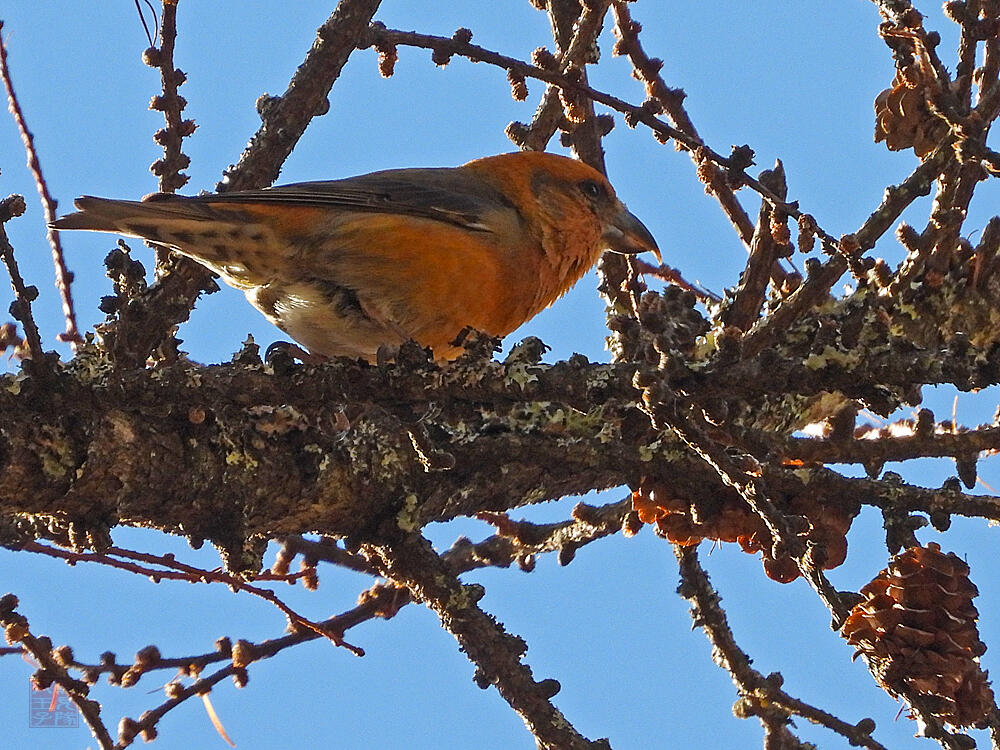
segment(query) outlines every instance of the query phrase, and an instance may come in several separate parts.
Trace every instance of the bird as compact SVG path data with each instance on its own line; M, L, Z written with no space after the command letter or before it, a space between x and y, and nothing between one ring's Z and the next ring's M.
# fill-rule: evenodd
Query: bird
M431 350L436 361L451 361L463 352L458 336L470 328L496 338L505 336L556 301L590 269L605 250L628 254L650 251L660 260L660 253L652 234L623 204L603 174L579 160L545 152L523 151L480 158L456 167L390 169L342 179L298 183L261 189L189 196L155 192L138 202L83 196L73 202L78 211L52 221L52 229L109 232L143 239L194 260L240 291L271 322L320 360L340 356L381 362L409 339Z

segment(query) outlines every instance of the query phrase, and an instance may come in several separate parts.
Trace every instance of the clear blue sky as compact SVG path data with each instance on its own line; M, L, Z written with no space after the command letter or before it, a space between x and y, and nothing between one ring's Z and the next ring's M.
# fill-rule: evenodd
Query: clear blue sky
M687 108L705 140L719 152L744 142L756 149L759 168L784 160L791 196L835 235L855 230L877 204L886 185L904 178L917 163L911 152L890 153L872 142L874 96L893 78L890 55L875 33L879 16L870 2L825 3L813 0L701 3L641 0L632 6L649 53L664 58L667 83L687 89ZM483 606L531 644L526 658L538 677L555 677L564 687L555 702L584 734L610 737L614 748L759 747L760 725L730 716L735 692L675 593L676 567L670 547L647 530L634 539L612 538L582 550L567 568L542 558L533 574L491 569L466 577L487 585ZM362 660L322 642L308 644L251 667L247 689L223 682L211 695L218 714L239 748L304 747L504 750L533 747L531 737L495 691L475 688L471 667L428 609L409 605L394 621L370 623L348 633L368 654ZM139 61L147 43L131 1L90 4L50 0L10 3L2 10L13 75L52 191L66 209L79 193L134 199L157 188L147 166L161 153L150 137L163 120L145 107L159 88L158 74ZM389 167L455 165L479 156L512 150L502 131L510 119L529 120L543 86L530 80L528 103L513 102L502 71L456 59L444 70L433 66L426 51L402 49L394 78L382 80L372 51L355 53L333 93L330 113L312 123L278 181L335 178ZM263 602L216 587L150 582L128 574L0 550L0 590L17 592L34 629L89 660L110 649L127 662L137 649L154 642L168 656L207 652L216 636L260 640L280 634L285 617ZM180 1L176 64L189 74L182 93L199 128L183 147L192 160L188 192L211 189L260 123L252 104L261 93L280 94L334 2ZM850 648L829 630L827 612L801 581L783 586L766 579L757 560L728 545L710 552L703 544L703 560L724 598L736 636L762 672L781 671L788 692L850 720L874 717L880 742L895 748L925 745L860 663L850 663ZM606 145L609 174L619 194L656 235L667 262L716 291L737 282L746 254L716 205L696 181L689 158L618 120ZM523 58L550 39L546 16L523 2L385 0L378 18L390 26L448 35L461 25L473 29L478 44ZM0 117L0 192L25 194L30 211L7 226L25 276L42 290L35 312L49 348L62 327L43 222L14 125ZM279 335L231 289L202 299L179 335L193 360L209 363L228 360L249 332L264 346ZM603 304L591 273L564 299L512 336L538 335L552 347L551 360L577 352L603 359ZM0 747L93 748L87 729L27 729L28 664L10 657L0 660ZM949 534L919 533L968 559L980 592L981 633L988 644L1000 635L994 530L958 519ZM64 236L82 329L104 319L96 304L110 289L101 261L115 238L98 235ZM830 575L837 587L856 590L886 565L880 516L868 509L853 526L849 562ZM322 569L320 591L278 590L291 606L316 620L349 608L369 579ZM224 747L198 702L190 701L160 723L159 750ZM102 685L94 688L110 726L163 700L157 688L173 675L153 674L128 691ZM113 536L120 546L175 552L187 562L215 568L216 555L148 532L120 528ZM612 57L608 33L593 84L639 104L644 96L624 60ZM997 402L995 390L959 398L958 418L969 425L990 421ZM427 530L441 548L463 533L479 540L490 528L468 521ZM934 487L954 471L949 462L923 461L906 475ZM825 748L848 748L846 741L799 721L800 736ZM974 205L969 227L983 227L998 196L989 186ZM576 498L524 512L531 519L565 519ZM943 33L945 55L955 34L932 3L924 8ZM948 416L954 393L928 391L928 404ZM996 463L981 463L982 479L1000 488ZM900 255L890 238L876 251L895 262ZM928 210L923 202L908 213L916 223ZM623 489L587 501L618 500ZM1000 670L992 649L982 663Z

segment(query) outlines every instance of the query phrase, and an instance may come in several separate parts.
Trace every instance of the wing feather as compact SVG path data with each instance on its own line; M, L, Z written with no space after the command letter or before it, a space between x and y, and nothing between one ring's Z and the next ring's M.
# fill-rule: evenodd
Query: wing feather
M388 170L339 180L296 183L267 189L200 196L189 200L210 204L257 203L283 203L304 206L320 206L355 211L415 216L445 222L476 231L491 231L487 217L501 210L516 211L515 207L502 193L485 185L473 175L461 169L447 168Z

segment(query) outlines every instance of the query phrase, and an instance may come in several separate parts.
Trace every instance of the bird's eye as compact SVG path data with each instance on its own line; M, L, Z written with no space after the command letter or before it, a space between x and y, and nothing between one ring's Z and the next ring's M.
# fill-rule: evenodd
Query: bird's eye
M601 198L605 193L605 189L601 184L593 180L585 180L578 184L583 194L591 198Z

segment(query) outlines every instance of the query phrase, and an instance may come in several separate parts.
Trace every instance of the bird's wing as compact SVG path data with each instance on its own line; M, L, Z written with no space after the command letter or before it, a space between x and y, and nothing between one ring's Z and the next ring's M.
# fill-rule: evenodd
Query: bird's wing
M188 200L206 204L285 204L301 206L318 206L355 211L415 216L445 222L475 231L491 231L493 224L490 219L497 211L516 212L516 207L500 192L483 184L476 176L461 169L446 168L388 170L334 181L305 182L258 190L215 194L196 197Z

